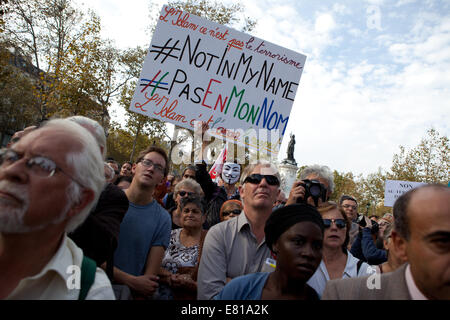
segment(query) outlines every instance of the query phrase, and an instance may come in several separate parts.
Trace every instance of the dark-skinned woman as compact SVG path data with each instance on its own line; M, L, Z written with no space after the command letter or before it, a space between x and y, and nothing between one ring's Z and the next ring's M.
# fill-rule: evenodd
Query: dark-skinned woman
M238 277L229 282L215 298L217 300L273 300L277 299L288 300L294 299L303 300L318 300L318 294L306 282L313 275L320 263L322 256L322 248L324 228L322 219L316 208L307 204L293 204L275 210L268 219L265 226L265 242L274 255L274 259L268 259L267 263L275 267L274 271L269 273L254 273Z

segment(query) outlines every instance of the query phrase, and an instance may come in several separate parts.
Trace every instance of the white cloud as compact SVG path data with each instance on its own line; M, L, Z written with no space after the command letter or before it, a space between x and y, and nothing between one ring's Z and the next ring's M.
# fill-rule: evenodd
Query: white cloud
M327 13L323 13L323 14L318 15L315 21L315 31L320 34L324 33L328 33L335 29L336 25L335 21L332 15Z
M346 15L351 13L351 10L343 4L335 3L333 6L333 12L335 12L342 15Z

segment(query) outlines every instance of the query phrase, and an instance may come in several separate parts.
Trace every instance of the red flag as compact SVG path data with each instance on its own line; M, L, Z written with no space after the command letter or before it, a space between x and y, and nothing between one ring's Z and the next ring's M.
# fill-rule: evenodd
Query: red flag
M223 165L226 161L227 147L226 149L226 145L222 150L220 154L214 163L209 172L210 176L213 181L217 181L220 174L222 170Z

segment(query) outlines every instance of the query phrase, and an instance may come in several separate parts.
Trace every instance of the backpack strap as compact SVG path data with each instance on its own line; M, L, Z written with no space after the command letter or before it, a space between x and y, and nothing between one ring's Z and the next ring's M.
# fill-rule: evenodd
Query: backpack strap
M95 279L96 269L97 267L95 262L91 259L85 256L83 256L81 271L80 292L79 295L78 300L85 300L86 297Z
M358 275L363 262L362 260L358 260L357 265L357 277Z

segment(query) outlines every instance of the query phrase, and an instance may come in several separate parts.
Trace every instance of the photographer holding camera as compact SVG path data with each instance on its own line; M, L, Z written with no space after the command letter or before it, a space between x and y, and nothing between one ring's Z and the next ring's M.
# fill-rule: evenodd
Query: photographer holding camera
M318 208L320 204L327 201L333 191L334 186L333 175L328 166L312 165L303 169L300 175L300 180L295 181L289 195L286 205L297 203L307 203Z
M350 251L352 255L362 260L367 262L371 265L378 265L387 261L387 254L386 250L382 249L378 249L375 243L378 237L379 231L379 226L377 222L372 220L367 217L363 215L359 215L356 221L360 229L358 235L355 240L352 246Z

